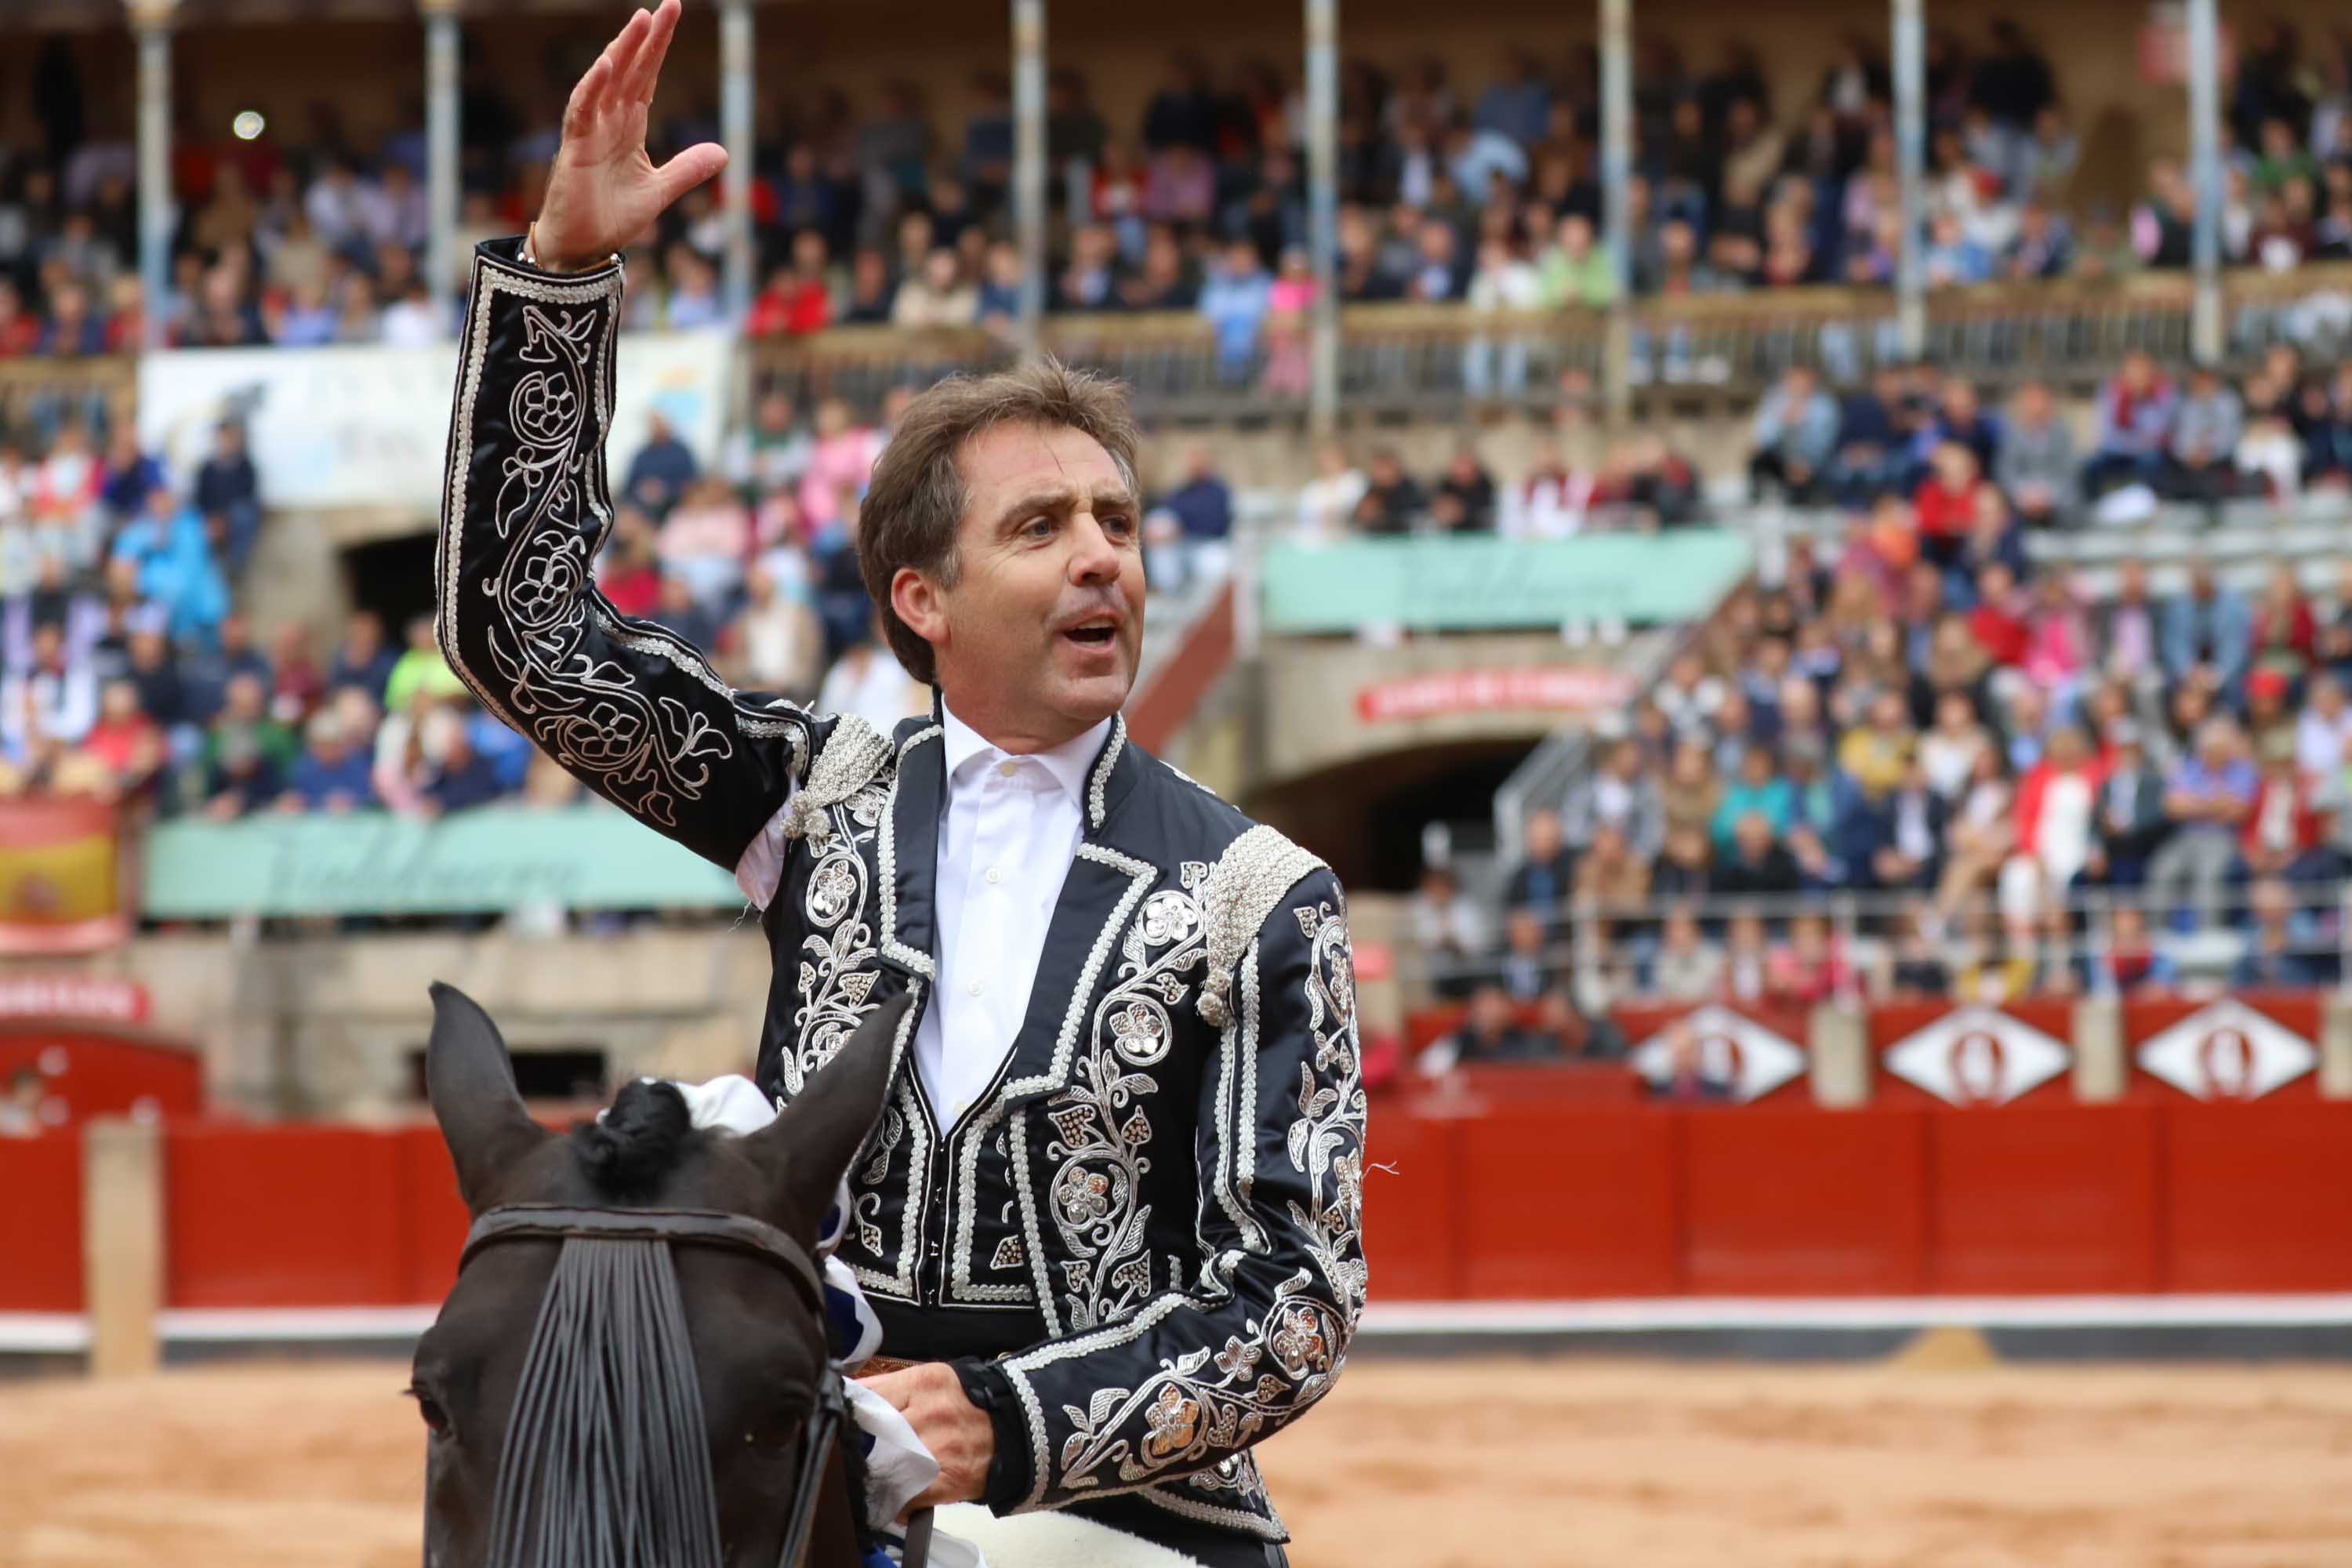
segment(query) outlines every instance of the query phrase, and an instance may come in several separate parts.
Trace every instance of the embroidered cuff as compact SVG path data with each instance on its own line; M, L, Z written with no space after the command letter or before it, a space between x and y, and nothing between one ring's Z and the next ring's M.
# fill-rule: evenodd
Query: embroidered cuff
M950 1361L968 1399L990 1416L993 1433L993 1452L981 1500L995 1513L1008 1513L1029 1496L1033 1483L1028 1431L1007 1375L994 1363L965 1356Z

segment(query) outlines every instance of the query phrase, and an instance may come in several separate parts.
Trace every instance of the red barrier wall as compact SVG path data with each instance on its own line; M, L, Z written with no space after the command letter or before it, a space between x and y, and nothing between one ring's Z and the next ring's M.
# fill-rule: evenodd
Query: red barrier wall
M1927 1121L1920 1111L1877 1109L1840 1112L1803 1110L1718 1108L1679 1114L1684 1177L1682 1287L1690 1293L1710 1295L1913 1294L1925 1285L1923 1188Z
M0 1020L0 1083L27 1065L41 1072L44 1105L53 1102L68 1121L131 1114L139 1110L169 1116L195 1114L203 1105L202 1060L192 1048L157 1037L134 1037L134 1032L73 1021Z
M1873 1088L1874 1100L1886 1105L1936 1107L1948 1102L1893 1071L1886 1063L1889 1053L1914 1034L1966 1006L1940 1001L1923 1003L1888 1003L1870 1008L1868 1028L1873 1058L1878 1067ZM2021 998L1993 1009L2050 1037L2072 1052L2072 1005L2065 1000ZM2073 1099L2071 1071L2065 1070L2006 1102L2015 1104L2067 1101Z
M1609 1107L1525 1090L1525 1074L1473 1092L1381 1098L1372 1110L1365 1235L1375 1298L1384 1300L1601 1297L2352 1290L2351 1100L2204 1105L2177 1095L2103 1106L2028 1102L2001 1108ZM428 1125L392 1129L167 1123L164 1154L168 1304L190 1309L432 1303L448 1289L467 1219L436 1132ZM80 1305L79 1138L54 1134L0 1146L0 1310L75 1311Z
M2203 1100L2147 1070L2140 1061L2141 1047L2169 1026L2207 1008L2212 1002L2166 995L2130 998L2125 1005L2123 1020L2131 1093L2172 1101ZM2322 1010L2318 993L2307 992L2235 993L2231 998L2315 1048L2320 1038ZM2289 1102L2306 1103L2319 1100L2316 1066L2260 1096L2265 1103Z
M77 1131L50 1131L26 1139L0 1138L0 1311L78 1312L83 1306L81 1139Z
M1995 1114L1979 1110L1939 1110L1930 1113L1927 1175L1928 1289L1957 1294L2147 1291L2158 1287L2158 1114L2146 1105L2090 1106L2023 1104Z

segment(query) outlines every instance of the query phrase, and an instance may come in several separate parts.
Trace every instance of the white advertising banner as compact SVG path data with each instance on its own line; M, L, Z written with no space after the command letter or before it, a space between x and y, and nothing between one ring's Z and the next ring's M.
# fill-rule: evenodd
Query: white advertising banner
M454 388L455 343L423 349L358 346L297 349L184 350L143 356L139 370L138 415L142 443L175 472L187 473L206 456L217 420L231 414L245 420L265 507L314 509L408 506L428 512L438 510ZM616 489L657 411L706 465L718 458L730 381L733 333L725 331L624 333L619 340L614 414L608 456Z

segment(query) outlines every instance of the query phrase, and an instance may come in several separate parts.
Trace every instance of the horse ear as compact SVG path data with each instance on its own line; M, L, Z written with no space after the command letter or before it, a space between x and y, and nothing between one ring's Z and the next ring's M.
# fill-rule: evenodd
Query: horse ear
M480 1006L454 987L436 982L430 987L435 1016L425 1057L426 1092L455 1166L460 1193L470 1212L480 1213L499 1175L551 1135L530 1118L519 1095L509 1054L496 1026Z
M862 1149L883 1108L896 1064L902 1023L913 1000L909 991L882 1002L770 1125L746 1140L772 1178L773 1189L785 1213L813 1229L832 1204L840 1179Z

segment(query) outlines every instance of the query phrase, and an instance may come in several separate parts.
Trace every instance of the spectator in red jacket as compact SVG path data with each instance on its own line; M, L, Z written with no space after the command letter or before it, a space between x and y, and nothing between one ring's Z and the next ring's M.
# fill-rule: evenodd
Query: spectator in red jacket
M824 237L814 230L804 230L793 237L791 265L778 268L752 302L746 316L744 331L750 336L805 335L824 329L832 319L832 298L825 272L827 259Z
M1967 616L1970 632L1995 664L2013 668L2022 664L2032 643L2032 627L2028 616L2028 604L2009 565L1995 560L1983 564L1977 575L1978 603Z
M1923 555L1940 566L1949 566L1958 556L1977 516L1979 489L1982 482L1979 465L1974 452L1958 441L1946 441L1937 446L1929 458L1929 470L1913 494L1913 508Z
M2261 749L2262 769L2252 808L2240 823L2240 849L2249 873L2256 879L2282 876L2296 879L2325 874L2318 855L2324 824L2314 807L2311 784L2297 768L2292 733L2281 732L2267 736Z

